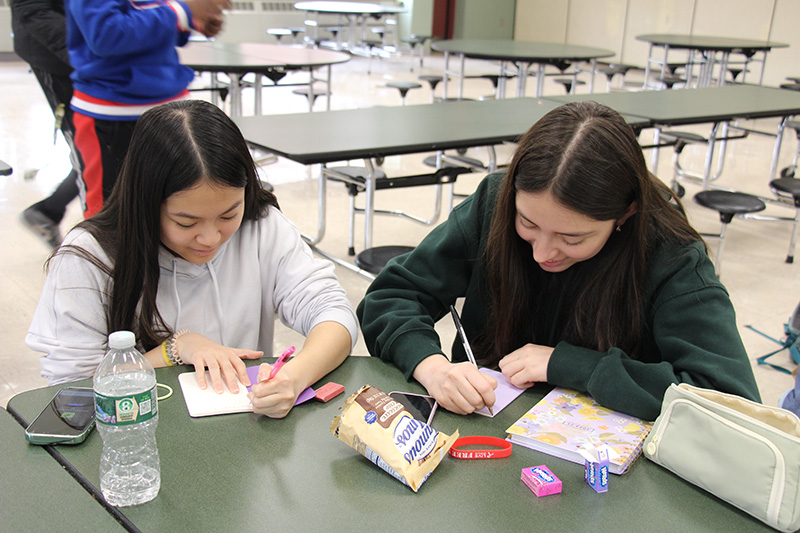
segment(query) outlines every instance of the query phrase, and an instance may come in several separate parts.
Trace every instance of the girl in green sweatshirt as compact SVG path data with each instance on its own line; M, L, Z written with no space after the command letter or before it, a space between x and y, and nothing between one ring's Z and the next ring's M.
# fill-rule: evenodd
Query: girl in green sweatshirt
M475 193L453 210L447 222L434 229L415 250L390 262L372 283L357 311L369 352L395 364L410 378L418 380L443 407L460 414L493 405L496 382L469 364L458 341L447 358L433 325L448 314L449 306L463 297L462 323L480 364L499 369L514 386L525 388L539 382L586 391L604 406L651 420L658 415L664 392L670 384L684 382L760 400L751 366L738 332L729 295L716 276L701 238L688 222L678 199L659 179L650 174L635 135L619 113L593 102L569 103L548 113L525 134L507 171L486 176Z

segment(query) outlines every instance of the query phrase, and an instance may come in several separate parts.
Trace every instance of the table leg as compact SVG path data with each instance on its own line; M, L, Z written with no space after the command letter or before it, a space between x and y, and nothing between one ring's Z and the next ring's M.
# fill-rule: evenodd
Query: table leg
M730 51L722 51L722 57L720 63L720 72L718 81L717 85L721 86L725 85L725 75L727 71L730 55Z
M219 83L216 72L210 72L210 76L211 96L211 103L216 106L219 106L219 93L218 89L219 87Z
M786 124L790 117L785 115L782 119L779 125L774 145L769 178L770 181L775 180L777 176L777 169L782 143L783 136Z
M375 186L377 177L375 168L370 158L365 158L364 163L367 173L365 188L366 197L365 206L365 239L364 250L372 248L372 237L374 217L374 206Z
M230 80L231 90L231 116L242 116L241 93L241 87L239 75L235 73L229 73L228 75Z
M645 74L644 81L642 89L647 89L649 81L650 75L650 67L652 55L653 48L653 44L650 43L648 51L648 57L646 61Z
M500 76L498 79L496 99L505 98L506 90L506 61L500 61Z
M357 27L357 21L355 16L347 16L348 24L349 28L348 33L348 47L350 51L354 50L356 45Z
M327 186L327 178L325 174L325 164L320 164L319 170L318 187L318 225L316 237L310 237L302 234L302 237L309 245L314 246L320 242L324 236L326 228Z
M465 54L460 54L460 68L459 79L458 98L460 101L463 97L463 88L465 73L465 61L466 57Z
M262 75L259 73L255 73L255 81L254 85L255 95L255 106L254 115L262 115Z
M449 64L450 54L447 50L444 53L444 68L442 84L442 99L445 100L447 99L447 95L449 72Z
M525 62L520 62L517 66L518 72L517 97L525 97L526 84L529 71L529 64ZM539 64L539 68L542 70L537 71L537 96L541 96L542 92L543 82L544 77L543 73L544 69L544 65ZM540 78L543 81L540 88Z
M717 122L713 126L709 134L707 146L707 151L705 159L702 183L702 190L708 190L711 176L711 169L713 162L713 157L717 134L717 132L721 123Z
M654 127L653 146L653 151L651 155L651 170L654 174L658 172L658 167L660 148L659 148L661 132L661 127Z
M331 93L332 69L332 65L327 65L327 70L326 93L327 101L326 110L330 112L331 106ZM312 74L313 76L313 69Z
M543 90L545 75L545 66L542 62L537 65L537 73L536 80L537 78L536 95L537 97L541 97L543 94ZM527 77L527 66L524 70L524 76ZM523 95L524 93L524 86L525 82L522 80L523 88ZM520 72L520 75L522 78L523 72Z

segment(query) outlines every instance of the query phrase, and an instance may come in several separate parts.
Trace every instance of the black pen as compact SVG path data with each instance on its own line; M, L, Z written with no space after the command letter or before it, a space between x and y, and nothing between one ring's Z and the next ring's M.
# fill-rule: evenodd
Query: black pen
M450 305L451 314L455 325L468 359L477 369L478 366L464 329L454 305ZM487 406L489 412L493 417L494 415L491 407Z

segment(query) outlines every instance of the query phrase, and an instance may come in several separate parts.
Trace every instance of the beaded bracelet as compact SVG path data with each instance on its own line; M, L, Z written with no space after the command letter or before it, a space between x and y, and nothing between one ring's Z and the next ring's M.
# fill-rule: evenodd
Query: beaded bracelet
M164 341L161 345L161 354L164 361L167 366L175 366L173 362L169 359L167 351L167 341Z
M166 348L168 359L175 365L183 365L184 363L179 354L177 353L176 344L179 338L183 335L190 332L185 329L181 329L173 334L166 342Z

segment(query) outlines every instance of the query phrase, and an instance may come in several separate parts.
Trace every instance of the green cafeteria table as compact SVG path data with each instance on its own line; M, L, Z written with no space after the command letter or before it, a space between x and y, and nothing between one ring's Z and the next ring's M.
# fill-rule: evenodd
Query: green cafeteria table
M124 531L113 516L56 461L50 456L44 447L29 444L24 438L24 428L4 409L0 408L0 528L3 532L54 531ZM54 389L45 393L50 396L40 405L39 410L53 397Z
M566 102L592 100L612 108L623 114L647 119L656 130L653 143L658 145L661 128L708 123L713 125L708 138L708 144L702 177L702 189L708 189L710 182L720 177L726 141L721 141L720 158L717 173L712 177L711 172L715 143L718 136L723 139L727 136L728 122L741 119L779 118L780 122L777 129L770 169L764 172L765 184L776 178L778 163L786 122L794 115L800 114L800 92L755 85L730 85L719 87L710 87L687 90L673 90L605 93L543 97L543 99L561 104ZM657 168L659 150L654 150L651 165L652 170Z
M329 433L330 424L345 399L366 384L389 391L424 392L419 384L406 382L401 371L377 358L352 356L315 386L331 381L345 385L346 392L327 403L313 401L297 406L283 419L271 419L249 413L189 418L177 378L188 367L157 368L157 380L174 388L173 397L159 403L158 447L161 461L161 493L150 503L114 511L133 528L143 531L395 531L399 532L490 531L698 531L772 531L765 525L641 456L623 476L611 476L608 493L598 494L583 481L583 466L515 445L511 457L491 460L458 460L447 456L416 494ZM431 425L445 434L506 436L505 431L551 388L540 384L524 393L493 419L477 415L460 416L439 409ZM95 430L79 447L57 446L61 459L76 471L81 481L98 491L101 439ZM538 499L520 479L522 468L545 464L563 481L563 493ZM27 421L33 418L57 390L57 386L20 393L9 400L9 409Z

